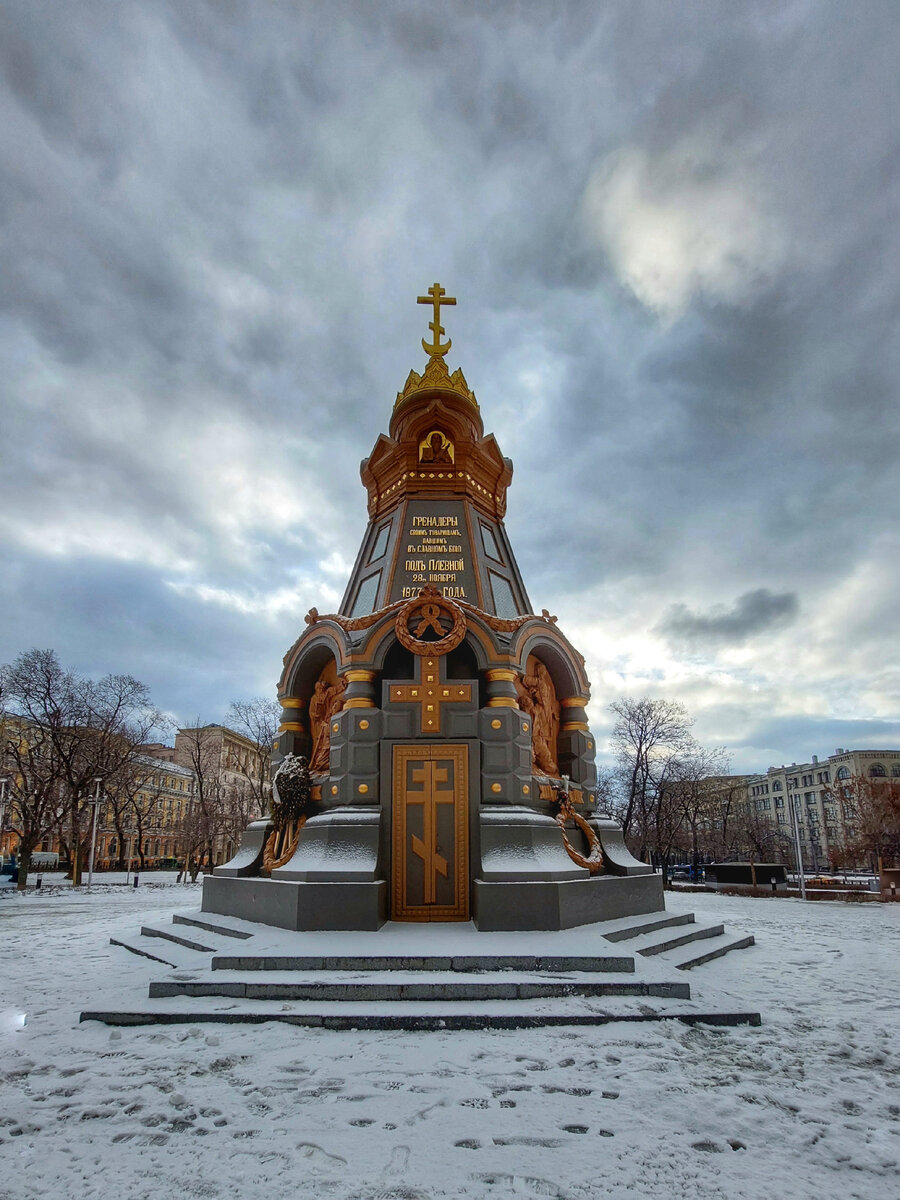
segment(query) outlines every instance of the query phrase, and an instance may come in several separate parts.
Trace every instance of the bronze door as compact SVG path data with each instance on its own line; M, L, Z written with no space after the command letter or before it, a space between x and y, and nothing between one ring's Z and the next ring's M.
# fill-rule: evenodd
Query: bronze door
M465 921L469 919L468 842L468 751L466 745L408 745L393 747L393 768L392 919L400 921Z

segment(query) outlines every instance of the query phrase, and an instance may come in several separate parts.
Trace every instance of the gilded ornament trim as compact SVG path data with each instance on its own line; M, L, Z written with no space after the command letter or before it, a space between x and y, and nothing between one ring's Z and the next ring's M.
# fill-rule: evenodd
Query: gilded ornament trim
M434 587L429 586L420 590L418 596L404 602L395 620L394 628L398 641L408 650L420 657L431 656L440 657L455 649L464 639L467 627L465 614L457 603L445 597ZM452 617L453 623L450 632L442 638L435 641L425 641L411 633L408 626L413 616L419 609L437 609Z
M287 844L287 849L283 849L282 853L276 857L276 846L281 831L274 828L267 840L263 855L262 870L270 872L287 864L293 856L299 843L300 832L307 819L306 815L299 820L293 835Z

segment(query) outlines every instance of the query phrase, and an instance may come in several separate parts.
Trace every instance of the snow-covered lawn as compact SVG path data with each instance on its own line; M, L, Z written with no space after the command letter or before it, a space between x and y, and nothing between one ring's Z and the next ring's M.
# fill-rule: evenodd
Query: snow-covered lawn
M688 973L687 980L728 993L762 1012L762 1028L716 1029L675 1024L463 1033L353 1033L268 1025L113 1029L77 1020L82 1007L134 1006L161 968L108 945L108 939L199 905L199 886L0 896L0 1200L31 1198L239 1197L253 1200L308 1196L384 1200L424 1197L698 1197L892 1200L900 1190L900 905L821 903L690 894L670 897L668 907L756 934L758 945Z

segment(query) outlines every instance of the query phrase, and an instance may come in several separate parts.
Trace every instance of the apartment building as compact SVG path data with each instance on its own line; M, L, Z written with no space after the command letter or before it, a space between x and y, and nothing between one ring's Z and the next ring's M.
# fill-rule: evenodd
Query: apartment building
M769 768L765 774L753 777L748 782L748 800L760 817L769 821L777 833L783 836L783 845L790 845L793 837L790 806L794 806L805 866L812 871L828 870L835 856L856 833L852 808L837 801L832 790L834 786L854 777L873 778L900 778L900 750L852 750L837 748L834 754L821 761L815 754L809 762Z

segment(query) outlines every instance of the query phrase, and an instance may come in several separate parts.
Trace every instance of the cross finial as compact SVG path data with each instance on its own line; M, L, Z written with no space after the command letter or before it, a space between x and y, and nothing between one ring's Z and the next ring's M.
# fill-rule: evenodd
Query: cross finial
M453 344L450 338L442 345L439 338L446 332L440 323L440 305L456 305L456 299L445 295L445 290L436 281L428 290L428 294L417 298L418 304L433 304L434 320L428 324L433 334L433 344L428 344L423 338L422 343L424 351L431 356L444 356Z

